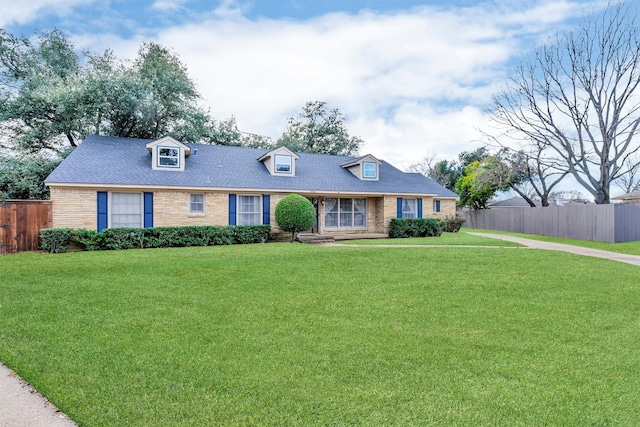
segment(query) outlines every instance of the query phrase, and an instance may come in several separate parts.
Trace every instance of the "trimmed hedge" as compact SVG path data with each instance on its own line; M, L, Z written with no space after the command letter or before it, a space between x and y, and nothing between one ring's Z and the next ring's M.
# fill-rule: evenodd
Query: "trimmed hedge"
M389 238L427 237L436 237L441 235L444 225L444 221L436 218L421 219L415 218L392 218L390 222L389 234Z
M202 246L260 243L266 242L269 236L270 225L257 225L255 226L195 226L173 227L137 228L120 228L106 229L100 233L91 230L59 228L42 229L40 233L41 241L41 249L54 253L66 252L69 246L74 246L82 250L115 250L171 247Z

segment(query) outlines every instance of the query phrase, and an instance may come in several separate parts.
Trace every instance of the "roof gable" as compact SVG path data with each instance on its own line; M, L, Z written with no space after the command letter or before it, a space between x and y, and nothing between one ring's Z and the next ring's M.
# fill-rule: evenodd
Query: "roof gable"
M185 168L185 160L190 154L190 148L186 145L169 136L164 137L150 142L146 144L146 148L151 154L151 165L153 170L174 171L182 172Z
M296 170L296 162L300 157L286 147L282 146L262 155L257 160L263 163L271 175L276 176L294 177Z

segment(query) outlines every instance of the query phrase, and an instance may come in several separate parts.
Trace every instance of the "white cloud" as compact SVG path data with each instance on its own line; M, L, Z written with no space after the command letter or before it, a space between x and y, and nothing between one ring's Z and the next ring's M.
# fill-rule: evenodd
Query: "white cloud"
M424 7L387 15L365 11L355 15L336 13L304 21L263 19L251 20L244 18L239 3L229 0L197 23L166 28L155 36L155 41L175 49L186 64L211 110L219 118L236 117L241 130L270 136L275 139L283 132L287 117L298 113L307 100L324 100L347 116L349 131L368 142L362 152L371 153L399 166L404 166L435 150L444 158L455 158L459 152L475 148L481 135L475 130L487 123L482 111L497 86L506 79L509 61L534 45L527 44L541 39L559 24L583 11L569 1L531 1L529 7L508 2L488 2L469 8L448 9ZM133 56L140 45L141 36L129 41L111 37L108 41L96 35L78 41L84 47L102 49L108 44L118 56Z
M66 14L74 7L80 5L90 4L95 0L30 0L26 1L6 0L0 0L0 9L2 12L0 15L0 27L5 27L13 23L22 24L35 20L40 15L47 13L53 14L61 16Z
M182 9L189 0L157 0L152 4L152 9L153 9L165 12L170 12Z

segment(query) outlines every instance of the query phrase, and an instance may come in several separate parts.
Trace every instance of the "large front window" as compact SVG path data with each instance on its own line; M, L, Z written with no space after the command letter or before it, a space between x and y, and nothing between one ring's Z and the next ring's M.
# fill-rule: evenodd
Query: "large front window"
M366 199L362 198L325 198L325 227L330 228L352 228L357 227L359 228L366 227Z
M237 225L262 225L261 196L245 195L239 195L237 203Z
M402 202L402 218L417 218L417 206L416 199L404 199L403 197Z
M110 228L143 228L143 214L142 193L121 193L113 192L111 195L111 207Z

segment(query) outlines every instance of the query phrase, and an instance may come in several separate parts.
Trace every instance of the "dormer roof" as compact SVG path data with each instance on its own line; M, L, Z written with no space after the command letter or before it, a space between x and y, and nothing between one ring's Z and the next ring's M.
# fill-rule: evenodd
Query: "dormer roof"
M300 157L286 147L282 146L267 152L260 156L257 160L263 163L272 176L282 176L295 177L296 161Z
M152 141L146 144L146 147L151 154L152 166L152 170L175 171L184 171L185 167L185 160L191 153L190 147L169 136L165 136L157 140Z
M379 178L379 169L382 162L370 154L348 161L341 165L342 167L346 169L361 180L368 180L377 181Z

